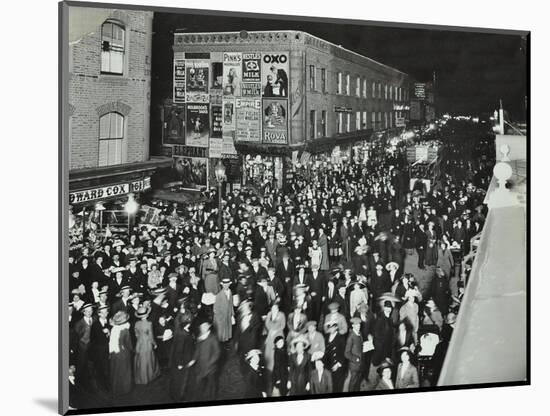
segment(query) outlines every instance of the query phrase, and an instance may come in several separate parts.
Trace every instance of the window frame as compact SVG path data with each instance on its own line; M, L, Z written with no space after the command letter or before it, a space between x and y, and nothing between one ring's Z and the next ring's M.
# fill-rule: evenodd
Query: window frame
M124 144L126 129L126 117L121 113L117 111L111 111L104 114L102 114L99 118L98 151L98 167L103 167L119 165L124 163L125 156L124 153ZM120 142L120 153L117 158L121 162L117 163L109 163L110 158L109 149L107 149L107 163L101 163L101 149L102 143L107 142L112 143L110 142ZM101 124L101 120L106 117L112 117L112 115L119 116L121 119L121 136L112 136L111 132L112 122L111 120L108 120L109 126L109 137L102 137ZM115 120L115 126L117 124Z
M316 70L315 65L309 65L309 73L310 81L309 83L310 91L316 91Z
M111 19L107 19L101 24L100 41L101 50L100 57L100 75L124 76L125 72L127 43L127 30L125 25L119 21ZM104 30L104 26L108 24L114 27L118 27L122 32L122 46L116 44L117 48L113 49L112 41L108 50L105 49ZM112 71L111 58L113 52L120 53L122 61L121 66L121 72L116 72ZM103 70L104 56L104 52L109 52L109 70ZM111 30L111 38L112 40L113 31Z

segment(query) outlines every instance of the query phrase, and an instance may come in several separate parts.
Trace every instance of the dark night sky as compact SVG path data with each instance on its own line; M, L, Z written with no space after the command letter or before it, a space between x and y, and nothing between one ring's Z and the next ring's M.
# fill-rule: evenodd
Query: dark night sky
M184 14L155 13L153 44L153 107L171 95L172 75L172 48L174 31L181 28L188 32L259 30L302 30L410 74L419 81L431 81L432 71L436 71L438 111L465 114L476 114L490 112L497 108L500 97L513 119L524 119L527 69L526 42L518 35L503 35L420 29L410 29L286 20L243 17L218 17Z

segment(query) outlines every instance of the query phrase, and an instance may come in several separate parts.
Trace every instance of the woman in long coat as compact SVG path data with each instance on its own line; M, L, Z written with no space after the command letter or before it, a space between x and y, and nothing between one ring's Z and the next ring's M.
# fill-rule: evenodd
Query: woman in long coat
M293 340L292 345L296 352L290 355L289 364L290 371L289 372L290 390L289 395L303 395L308 393L307 388L309 383L310 367L310 355L305 350L310 344L304 336L299 336Z
M129 322L129 315L124 311L118 311L111 320L112 326L109 343L110 379L112 391L112 395L116 397L130 392L132 388L132 355L133 349L129 330L130 326Z
M231 281L228 277L222 281L223 289L216 294L213 310L214 327L215 327L218 339L221 342L226 342L232 338L232 326L234 322L233 297L232 292L229 288Z
M412 353L408 348L404 347L399 351L401 360L401 362L398 366L397 371L395 389L418 388L419 386L419 379L418 372L415 366L411 363Z
M219 282L218 272L219 268L215 256L215 249L211 248L208 254L209 257L203 261L202 268L202 275L206 292L217 294L220 289Z
M157 347L153 331L153 327L151 322L147 320L151 310L150 308L140 307L136 313L136 317L141 320L135 323L136 347L134 361L134 366L135 384L147 384L156 378L160 375L160 371L157 358L154 351Z
M318 244L322 252L322 256L321 260L320 269L322 271L328 271L330 268L329 259L329 255L328 240L323 228L319 228L319 231Z
M267 315L265 322L265 326L267 331L267 336L265 342L265 348L264 352L265 362L265 367L269 372L273 372L274 360L274 340L279 336L283 336L286 323L286 321L284 313L280 311L278 303L274 303L271 308L271 311Z

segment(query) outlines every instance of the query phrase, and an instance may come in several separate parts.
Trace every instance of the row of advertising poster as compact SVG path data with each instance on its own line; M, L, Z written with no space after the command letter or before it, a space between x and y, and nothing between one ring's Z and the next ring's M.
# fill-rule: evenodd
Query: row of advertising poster
M209 147L211 139L222 139L222 152L226 154L234 154L234 142L243 142L274 144L288 144L288 92L289 54L284 52L215 52L201 55L201 59L188 59L190 54L179 54L174 60L174 106L170 109L165 110L165 127L164 144L177 144L189 146Z

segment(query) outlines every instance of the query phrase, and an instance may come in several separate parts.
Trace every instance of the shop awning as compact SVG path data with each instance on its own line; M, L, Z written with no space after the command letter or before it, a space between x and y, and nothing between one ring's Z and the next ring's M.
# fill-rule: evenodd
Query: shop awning
M367 141L371 138L373 131L372 129L366 129L348 133L337 134L336 136L330 137L325 137L308 140L305 144L305 150L313 154L331 151L336 146L347 145L362 141Z

